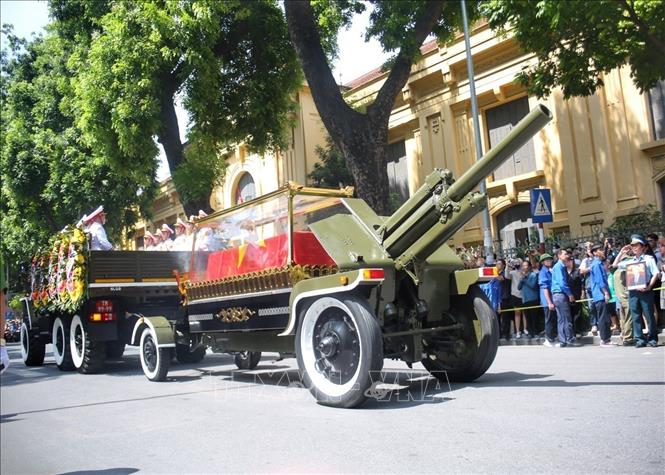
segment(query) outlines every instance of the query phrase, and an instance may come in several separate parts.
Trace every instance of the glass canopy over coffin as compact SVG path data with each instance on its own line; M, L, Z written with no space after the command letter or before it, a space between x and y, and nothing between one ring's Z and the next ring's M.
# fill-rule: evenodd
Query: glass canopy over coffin
M340 198L352 195L352 189L338 190L325 190L306 188L291 184L275 192L208 217L198 222L194 241L192 262L186 284L187 291L207 287L212 284L251 279L285 273L286 280L260 285L238 290L262 290L266 287L280 287L292 285L293 269L305 270L303 277L307 277L307 269L318 269L319 273L329 273L337 270L334 262L309 228L310 224L334 215L350 213ZM189 297L203 298L221 294L234 293L235 287L225 290L218 287Z

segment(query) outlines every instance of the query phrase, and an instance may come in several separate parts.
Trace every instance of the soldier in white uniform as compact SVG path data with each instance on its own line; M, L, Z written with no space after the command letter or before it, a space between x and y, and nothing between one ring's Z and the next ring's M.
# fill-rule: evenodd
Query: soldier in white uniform
M146 230L144 237L144 249L147 251L154 251L155 249L155 236L150 232Z
M88 215L85 215L81 220L85 232L89 234L91 238L90 245L90 250L110 250L114 248L108 239L103 225L105 224L106 216L104 212L103 206L99 206L98 208Z
M175 231L175 238L173 242L172 250L177 251L184 251L191 250L191 244L186 233L187 227L186 223L180 218L176 218L178 219L174 225ZM189 242L189 247L187 246L188 240Z
M165 222L161 227L160 233L162 238L162 242L160 246L160 250L164 251L168 251L173 250L173 241L169 238L173 233L173 229L171 229Z

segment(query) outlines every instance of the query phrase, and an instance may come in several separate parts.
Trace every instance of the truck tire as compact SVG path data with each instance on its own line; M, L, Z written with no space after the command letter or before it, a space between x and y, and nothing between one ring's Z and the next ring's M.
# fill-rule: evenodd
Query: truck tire
M106 341L106 359L111 360L116 360L121 359L124 353L125 349L125 342L117 340L115 341Z
M93 374L99 372L103 369L106 355L106 342L100 341L92 341L87 330L80 316L75 314L71 319L70 334L70 345L72 361L75 368L82 374Z
M70 350L70 327L71 323L69 317L62 317L58 316L54 320L52 331L53 354L57 367L62 371L70 371L75 369L72 359L72 353Z
M147 326L143 331L140 338L140 359L142 368L145 375L149 380L157 382L165 380L168 373L171 356L171 348L159 348L157 338L154 331Z
M198 363L203 360L206 354L206 347L202 345L197 346L192 352L189 345L176 344L175 351L175 355L178 362L184 364L193 364Z
M466 295L454 296L451 301L451 314L456 321L463 324L464 328L457 335L457 345L449 345L445 348L437 348L436 341L432 339L425 339L425 348L428 353L429 357L422 360L423 366L434 376L443 381L470 382L481 376L489 369L496 355L499 339L499 329L497 317L485 294L476 286L472 286Z
M45 354L45 343L42 339L30 336L29 330L27 324L23 321L20 330L21 355L23 361L26 366L39 366L43 365Z
M243 351L238 353L234 357L234 361L236 365L239 369L248 370L252 370L257 366L261 359L261 352L249 351Z
M366 400L366 392L372 385L374 377L378 377L383 365L383 345L380 327L366 299L350 295L319 297L302 311L296 337L296 354L304 385L309 389L319 404L347 408L358 406Z

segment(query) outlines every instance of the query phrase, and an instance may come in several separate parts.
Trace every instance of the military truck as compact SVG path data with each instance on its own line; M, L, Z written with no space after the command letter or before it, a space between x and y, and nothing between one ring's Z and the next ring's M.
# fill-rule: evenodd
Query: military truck
M456 381L472 381L484 374L493 362L498 346L498 319L478 283L487 276L486 269L464 269L461 260L445 242L487 205L487 197L474 188L552 119L548 108L538 105L506 137L456 181L449 170L436 169L426 177L422 186L390 217L380 217L362 200L353 198L351 190L326 190L303 187L292 183L272 193L209 216L197 222L193 250L186 265L182 260L174 267L181 306L163 300L170 310L160 314L158 304L148 314L136 304L126 312L128 323L123 341L140 346L140 361L147 379L154 381L166 380L174 348L187 349L186 355L206 350L235 354L236 364L243 369L254 369L264 351L296 356L303 383L320 404L351 408L363 403L372 384L378 380L385 358L399 359L410 365L419 361L436 377ZM116 281L110 291L114 288L124 292L125 287Z
M127 345L139 345L142 327L153 325L146 317L158 315L175 323L182 308L181 300L173 270L184 268L190 261L191 252L99 251L89 251L88 240L80 229L67 228L57 235L49 251L35 256L32 266L32 290L30 296L24 298L24 316L20 331L21 353L26 366L38 366L43 364L46 344L52 343L55 362L60 371L77 370L82 373L95 373L103 370L106 359L119 359ZM171 342L165 345L182 362L200 361L205 353L205 348L192 348L189 344L177 345Z

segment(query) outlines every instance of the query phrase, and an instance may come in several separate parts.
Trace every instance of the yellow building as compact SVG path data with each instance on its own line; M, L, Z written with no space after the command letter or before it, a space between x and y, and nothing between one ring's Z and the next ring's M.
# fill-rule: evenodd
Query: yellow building
M591 97L563 100L560 90L541 100L530 96L514 80L515 75L534 60L533 56L524 54L512 38L499 38L483 23L475 28L471 39L483 150L491 148L538 102L544 103L553 112L554 120L490 177L487 184L493 237L501 240L503 247L512 247L533 232L530 216L530 189L540 187L551 188L554 222L544 226L546 234L555 231L569 233L573 236L586 235L611 224L615 218L649 204L663 206L665 191L665 119L663 114L665 81L649 94L641 94L634 86L627 68L615 70L603 77L604 87ZM459 177L476 158L464 40L460 37L447 47L438 47L434 41L423 45L422 59L412 67L411 76L396 101L390 120L389 173L395 173L390 179L413 193L433 167L448 168ZM351 103L370 102L387 75L377 71L353 82L347 96ZM482 242L480 218L476 218L455 238L456 244Z
M552 110L554 120L490 177L487 184L493 235L505 249L525 240L534 232L530 217L530 189L540 187L551 188L554 222L545 225L545 233L569 233L573 236L588 235L611 224L617 216L629 214L643 205L654 204L662 209L665 198L665 81L649 94L642 94L634 86L627 68L615 70L603 77L604 85L594 96L564 101L560 90L541 100L530 96L514 80L515 75L535 59L524 54L512 38L498 38L485 24L475 26L471 40L480 117L483 150L487 150L500 139L539 101ZM464 42L460 35L451 45L439 47L433 40L423 46L421 59L412 68L411 76L396 101L390 120L388 170L392 192L404 199L418 188L427 174L435 167L449 168L458 177L476 160ZM224 208L273 190L290 179L304 184L317 159L314 149L325 142L325 132L308 88L304 87L297 97L299 108L298 125L291 130L288 150L275 154L249 155L241 145L230 159L224 184L213 192L210 203L214 209ZM347 101L357 105L371 101L387 76L376 69L348 84ZM455 237L455 244L474 244L482 241L480 218L475 218Z

